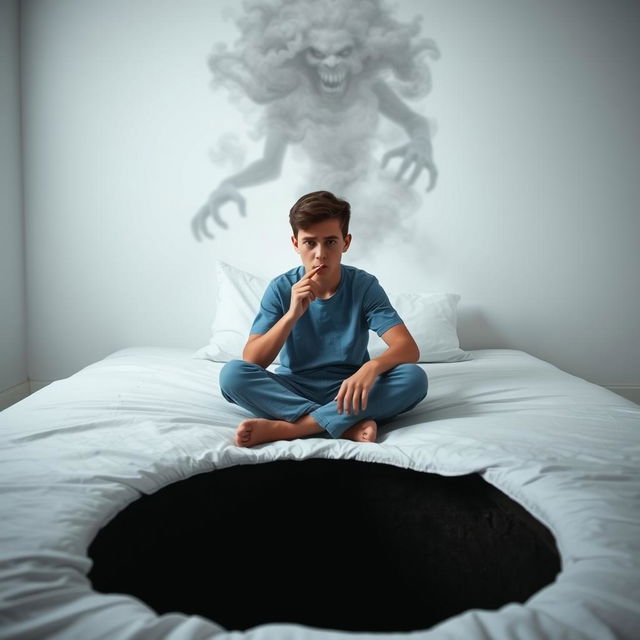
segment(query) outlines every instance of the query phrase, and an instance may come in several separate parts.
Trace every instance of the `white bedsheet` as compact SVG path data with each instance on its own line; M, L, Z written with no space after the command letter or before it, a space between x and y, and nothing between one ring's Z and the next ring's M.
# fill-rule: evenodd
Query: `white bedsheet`
M640 638L640 407L609 391L568 374L523 352L511 350L475 350L473 361L423 365L431 380L427 400L380 431L376 445L319 437L267 444L248 449L233 446L234 427L247 413L222 399L217 382L220 364L194 359L191 351L181 349L133 348L121 350L64 380L53 383L0 414L0 638L95 639L228 639L380 638L375 634L315 630L296 625L264 625L244 632L228 631L204 618L176 613L159 616L133 596L96 594L86 576L91 566L85 551L99 529L130 502L177 480L218 468L284 459L349 458L450 475L478 472L546 524L556 537L563 568L555 581L523 604L510 604L497 611L471 610L410 637L422 640L458 638L592 638L596 640Z

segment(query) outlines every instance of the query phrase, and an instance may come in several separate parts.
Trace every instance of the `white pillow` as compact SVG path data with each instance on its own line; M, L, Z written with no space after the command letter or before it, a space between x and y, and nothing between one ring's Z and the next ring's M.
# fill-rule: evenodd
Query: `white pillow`
M261 300L269 281L238 269L221 261L216 261L217 282L218 286L214 319L211 326L211 336L209 344L194 353L195 358L212 360L218 362L227 362L234 359L242 359L242 353L248 337L250 329L259 309Z
M224 362L234 359L240 359L252 324L257 314L263 294L270 281L238 269L221 261L216 261L216 267L218 287L215 316L211 328L210 343L193 354L195 358ZM471 354L460 349L456 326L459 295L448 293L388 293L390 300L416 341L420 350L420 362L453 362L471 359ZM368 348L371 359L384 352L387 344L371 330ZM279 363L277 358L274 363Z
M460 349L457 331L457 306L461 298L458 294L446 293L396 293L388 292L389 300L400 316L419 347L420 353L419 362L454 362L472 359L472 355ZM371 359L379 356L388 346L375 332L370 331L368 349Z

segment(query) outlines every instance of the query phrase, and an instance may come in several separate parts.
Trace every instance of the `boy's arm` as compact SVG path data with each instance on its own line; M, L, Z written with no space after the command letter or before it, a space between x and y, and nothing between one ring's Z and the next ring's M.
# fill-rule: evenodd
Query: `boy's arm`
M377 376L399 364L406 363L414 363L418 361L420 355L418 346L404 323L392 327L384 333L381 337L388 347L381 355L364 364L373 363L377 370Z
M358 414L360 410L366 410L368 393L379 375L402 363L416 363L419 358L419 349L413 338L404 324L398 324L389 329L381 336L388 347L381 355L363 364L355 374L344 380L336 397L338 413Z
M268 367L275 359L282 348L297 321L306 311L310 303L315 300L318 292L317 284L312 278L317 274L321 267L315 267L308 272L296 283L292 286L289 310L264 334L251 334L243 350L243 360L257 364L264 368Z
M282 348L294 325L295 325L296 319L288 313L281 317L275 325L264 334L254 334L250 335L243 351L243 360L256 364L264 368L268 367L275 359Z

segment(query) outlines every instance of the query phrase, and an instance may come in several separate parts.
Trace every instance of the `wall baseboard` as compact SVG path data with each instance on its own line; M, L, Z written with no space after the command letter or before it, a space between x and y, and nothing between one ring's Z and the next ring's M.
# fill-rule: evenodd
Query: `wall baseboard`
M42 380L38 381L36 380L29 380L30 389L30 393L33 393L41 389L55 381L53 380Z
M630 400L635 403L640 405L640 386L634 385L607 385L606 388Z
M28 396L31 392L29 381L26 381L1 392L0 393L0 411L5 409Z

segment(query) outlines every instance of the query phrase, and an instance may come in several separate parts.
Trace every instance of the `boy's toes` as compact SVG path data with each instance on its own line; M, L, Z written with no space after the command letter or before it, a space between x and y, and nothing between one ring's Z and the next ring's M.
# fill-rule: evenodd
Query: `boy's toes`
M235 444L238 446L246 446L250 442L251 438L252 431L251 427L247 424L242 423L237 429L235 439Z
M363 431L362 434L363 441L374 441L376 438L376 430L375 426L368 425Z
M375 421L370 419L366 419L349 428L343 435L342 437L358 442L375 442L377 437L377 425Z

